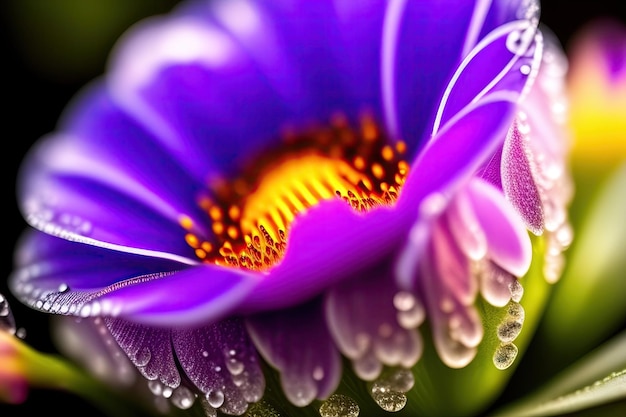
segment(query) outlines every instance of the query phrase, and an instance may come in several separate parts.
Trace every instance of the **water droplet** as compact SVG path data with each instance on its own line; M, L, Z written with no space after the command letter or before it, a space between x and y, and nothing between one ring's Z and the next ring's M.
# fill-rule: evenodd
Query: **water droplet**
M160 382L156 380L151 380L153 381L148 381L148 387L153 394L157 396L161 395L163 391L163 386Z
M231 358L226 361L226 366L229 372L233 375L238 375L242 373L245 367L244 363L240 361L235 358Z
M398 310L397 317L398 322L403 328L408 329L412 329L416 328L422 324L426 316L424 306L415 298L415 302L411 308L406 310Z
M397 369L382 378L381 381L388 385L389 388L395 391L405 393L412 389L415 382L413 373L408 369Z
M224 394L222 391L218 390L211 390L206 394L206 398L209 405L212 407L216 409L223 405L225 399Z
M61 293L67 292L69 290L69 286L67 284L63 283L59 285L58 290Z
M147 365L151 358L151 351L146 347L145 347L139 351L134 357L133 363L137 366L142 367L146 365Z
M340 394L332 394L327 400L323 402L319 409L320 417L359 417L360 409L355 400L347 396Z
M515 340L520 333L522 329L522 323L516 320L506 320L498 326L497 331L497 335L500 341L505 343L509 343Z
M316 381L320 381L324 378L325 372L324 374L324 369L320 366L316 366L314 369L312 375L314 380L315 379Z
M402 410L406 404L407 398L405 394L401 392L395 391L389 388L389 386L384 383L379 383L378 381L373 383L370 392L372 399L384 410L390 412L396 412Z
M21 339L25 339L26 335L26 329L22 328L20 328L16 330L15 334L17 337Z
M11 334L15 334L16 330L16 326L14 318L7 300L1 293L0 295L0 330L9 332Z
M517 303L521 301L523 295L524 289L520 282L516 279L515 279L509 284L509 288L511 296L511 300Z
M493 362L497 369L503 370L506 369L512 365L518 353L518 349L516 345L512 343L502 343L496 350L493 357Z
M209 352L205 350L206 351L202 351L202 356L205 358L209 356Z
M185 410L190 408L194 403L196 398L195 394L191 390L184 386L180 386L172 393L171 400L172 404L178 408Z

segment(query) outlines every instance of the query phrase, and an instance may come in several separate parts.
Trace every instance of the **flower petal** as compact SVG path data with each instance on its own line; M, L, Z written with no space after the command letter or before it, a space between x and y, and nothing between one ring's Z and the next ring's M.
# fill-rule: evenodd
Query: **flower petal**
M383 48L390 49L387 53L396 59L386 59L383 71L384 85L396 84L395 89L388 89L385 98L387 112L406 116L397 122L398 135L409 142L410 146L415 149L429 139L436 114L433 104L439 101L449 81L458 65L487 34L496 28L509 22L521 19L536 22L538 7L536 1L494 1L490 2L478 0L470 2L450 1L410 1L390 3L385 32L387 41ZM490 64L490 68L499 71L501 67ZM413 139L422 143L410 143Z
M209 5L192 7L193 14L185 10L164 19L152 19L139 24L126 35L111 60L110 86L117 100L155 135L155 139L197 178L229 172L268 144L278 142L287 123L298 126L328 120L335 111L346 112L354 118L366 106L380 108L377 71L379 59L377 43L366 41L380 35L382 13L367 13L382 8L383 2L371 0L362 8L355 8L347 3L336 9L332 1L304 3L284 1L259 5L244 1L219 1ZM363 41L354 49L342 41L353 42L356 38ZM363 65L370 67L373 71L361 71Z
M249 403L258 401L262 397L265 386L265 382L256 351L247 335L242 321L237 319L229 319L212 325L194 329L172 330L172 341L178 362L188 378L205 396L208 406L230 415L242 415L246 410Z
M488 257L501 267L516 276L523 277L530 266L532 255L532 247L525 226L513 208L496 188L490 184L481 180L475 180L470 182L468 186L471 191L469 194L475 213L488 242Z
M18 180L18 196L21 210L29 223L38 229L67 238L128 251L166 257L188 263L196 263L193 251L184 240L185 231L179 222L186 217L193 226L193 231L200 236L211 236L209 231L198 226L206 223L207 215L202 212L197 202L198 195L205 185L187 175L163 149L155 145L149 134L115 106L101 88L97 87L78 97L71 107L76 108L70 124L66 126L64 132L42 141L31 150L20 169Z
M119 319L105 318L105 323L111 335L144 377L149 380L157 380L166 386L172 388L177 388L182 381L176 365L170 339L170 330L165 328L154 328Z
M364 213L358 213L342 200L327 200L311 208L292 223L288 242L284 257L280 263L270 270L247 297L244 310L253 312L269 308L273 309L288 307L309 299L335 283L340 281L353 274L355 270L367 269L391 253L401 240L407 226L402 223L403 219L395 210L383 207Z
M464 107L471 103L476 101L486 94L495 92L499 90L516 91L523 94L533 82L540 64L543 50L543 38L541 32L537 32L536 22L525 20L518 20L510 22L495 29L490 33L467 55L454 74L443 95L433 127L433 134L453 116Z
M315 398L324 399L331 395L337 387L341 374L341 361L339 353L336 349L323 318L322 304L316 301L290 310L274 311L253 316L247 319L248 330L258 350L268 363L280 371L282 388L286 396L294 405L305 406L311 403Z
M516 93L500 92L485 96L481 100L466 107L459 113L437 134L437 138L428 144L411 165L411 170L401 192L397 205L400 214L414 216L416 208L424 205L420 214L427 217L430 203L435 200L427 201L426 196L444 197L453 193L454 189L476 172L481 165L493 155L501 144L512 121L518 95Z
M362 379L371 381L378 377L385 366L398 366L410 368L417 362L422 352L422 341L418 332L412 328L406 329L400 325L397 318L398 311L394 304L394 300L397 290L387 268L379 268L359 277L336 286L327 293L325 301L326 317L330 331L341 352L352 361L355 373ZM420 323L411 323L415 326Z
M33 231L26 236L17 257L17 268L10 280L11 289L16 296L31 307L51 313L87 316L115 315L158 326L175 325L189 325L214 321L237 306L253 287L259 278L237 270L208 265L191 268L174 262L113 251L107 251L88 245L68 241Z

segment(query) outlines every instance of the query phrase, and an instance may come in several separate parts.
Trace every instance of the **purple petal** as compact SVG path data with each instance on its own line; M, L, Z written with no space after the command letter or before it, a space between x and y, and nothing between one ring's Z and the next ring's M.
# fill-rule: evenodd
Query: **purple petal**
M174 359L170 337L170 329L149 327L129 322L119 319L105 318L106 326L117 343L145 378L149 380L158 380L166 386L172 388L177 388L182 381Z
M409 369L417 362L422 352L422 341L419 333L412 329L406 329L400 326L397 317L398 311L394 305L394 297L398 291L388 269L379 267L366 275L336 286L328 292L325 300L326 316L331 333L341 352L352 361L355 372L363 380L372 380L378 377L384 366L401 366Z
M524 276L530 266L532 255L532 246L525 226L513 208L499 191L488 183L480 180L474 180L468 184L470 192L469 194L476 216L480 223L488 242L488 257L504 269L514 275L520 277Z
M197 178L231 170L270 143L277 144L286 123L298 125L327 121L335 111L343 111L354 117L364 108L378 106L377 70L379 59L376 39L381 29L382 12L367 14L382 7L383 1L370 1L362 9L348 5L336 11L330 1L304 3L276 2L260 5L242 1L219 1L209 6L192 8L194 14L182 12L165 19L153 19L140 24L127 35L112 58L111 87L120 103L154 133L156 140ZM362 71L363 65L373 70Z
M470 52L457 69L445 91L434 123L433 134L464 107L471 103L476 101L486 94L495 92L500 90L522 92L533 82L541 60L543 49L543 38L536 28L536 23L528 20L518 20L499 27L489 34Z
M520 122L516 121L512 126L507 137L503 151L501 168L504 192L515 208L519 212L527 227L536 235L540 235L544 228L544 214L541 196L535 182L535 170L531 164L535 161L531 161L528 145L528 136L520 131Z
M406 231L407 224L403 223L404 218L393 209L382 207L366 213L358 213L342 201L329 201L318 204L296 219L291 226L287 248L282 262L269 271L247 298L242 308L246 311L254 311L292 306L311 298L330 286L352 275L354 271L366 269L393 253Z
M176 353L177 359L189 380L205 395L209 406L230 415L242 415L246 410L249 403L258 401L262 397L265 387L265 381L255 349L247 335L244 325L240 320L230 319L210 326L195 329L183 330L173 330L172 335L172 343Z
M427 249L426 256L421 264L420 277L420 292L423 296L423 300L427 310L432 329L434 343L439 356L446 365L453 368L461 368L467 365L476 355L476 348L482 339L484 333L480 317L472 303L468 305L456 298L450 288L446 286L434 262L438 257L447 255L439 252L431 246Z
M60 135L37 144L22 165L18 184L20 207L27 221L36 228L58 236L127 251L165 257L188 263L195 263L193 250L185 241L184 237L187 232L180 224L182 216L189 217L195 225L201 224L201 214L193 196L194 183L175 166L168 163L169 158L146 144L139 144L138 133L125 124L122 115L112 114L91 102L87 106L102 124L98 130L110 134L117 120L123 136L134 137L136 141L130 139L125 142L127 146L115 146L114 139L84 132L91 140L70 135ZM206 231L194 227L200 236L206 235ZM129 160L124 163L125 151Z
M411 171L403 187L397 204L400 215L414 215L414 210L424 202L427 196L435 196L452 195L455 187L467 180L493 155L502 143L511 124L516 106L517 94L499 93L487 96L466 108L452 119L446 125L419 155L411 166ZM421 215L427 215L422 211Z
M449 81L458 65L474 46L480 42L489 32L506 23L520 19L525 19L536 23L537 7L536 2L515 1L496 1L490 2L478 0L469 2L445 1L410 1L390 3L390 13L388 17L385 30L388 41L384 48L395 60L386 59L383 71L384 85L395 84L396 88L385 95L385 103L389 111L405 117L398 121L399 136L410 142L420 140L424 143L430 136L436 111L433 103L439 102ZM490 67L497 71L501 69L490 63Z
M247 320L248 330L257 348L266 361L280 372L281 386L288 399L297 406L305 406L311 403L315 398L324 399L331 395L337 387L341 376L341 358L328 331L320 303L314 302L288 310L280 310L253 316Z
M88 245L68 241L37 232L27 233L18 249L16 259L17 267L10 279L11 291L23 302L37 309L59 314L70 314L86 316L116 315L148 324L161 325L189 325L214 321L236 308L254 286L259 278L238 270L209 265L190 267L170 261L106 250Z

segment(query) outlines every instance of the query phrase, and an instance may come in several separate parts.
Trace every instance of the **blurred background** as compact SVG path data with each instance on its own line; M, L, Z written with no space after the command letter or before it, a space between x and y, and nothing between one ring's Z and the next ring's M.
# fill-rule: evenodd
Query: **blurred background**
M2 181L4 218L7 219L0 277L0 293L8 297L18 325L26 330L26 341L39 350L53 352L54 348L49 341L47 316L37 314L13 300L6 287L6 279L12 268L13 245L26 225L18 212L15 197L15 181L17 169L24 154L35 140L54 129L62 109L79 88L105 71L107 55L115 41L124 30L143 17L168 11L179 2L174 0L3 0L0 4L0 43L2 47L2 108L0 112L5 149L1 153L3 172ZM612 17L626 22L626 13L618 0L595 0L591 2L560 0L544 0L542 4L541 20L554 32L567 52L571 36L589 22L600 17ZM98 416L82 400L57 393L32 391L28 403L18 407L0 405L0 416L26 415L39 411L43 403L56 410L59 403L67 411L89 412L90 416Z

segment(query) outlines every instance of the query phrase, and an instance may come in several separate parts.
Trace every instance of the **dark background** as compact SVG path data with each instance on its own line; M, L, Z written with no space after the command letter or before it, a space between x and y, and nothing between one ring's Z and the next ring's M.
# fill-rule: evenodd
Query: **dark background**
M13 245L26 226L18 212L15 197L15 177L21 158L35 140L54 129L57 119L65 105L81 86L104 72L106 55L116 38L130 25L144 16L167 11L176 4L177 0L100 0L96 1L74 0L3 0L0 4L0 44L2 48L2 78L0 140L6 145L1 153L3 171L2 180L2 215L7 227L3 236L2 267L0 275L0 293L9 298L18 326L27 329L26 341L40 350L54 352L48 338L47 316L36 314L13 299L6 288L6 278L12 270ZM565 0L547 0L542 2L541 20L553 30L567 51L571 36L588 22L598 17L613 17L626 22L626 15L620 0L569 1ZM82 401L62 393L52 393L34 390L30 394L30 401L19 407L0 405L0 417L38 413L42 406L49 412L53 410L68 413L73 410L95 416L99 415Z

